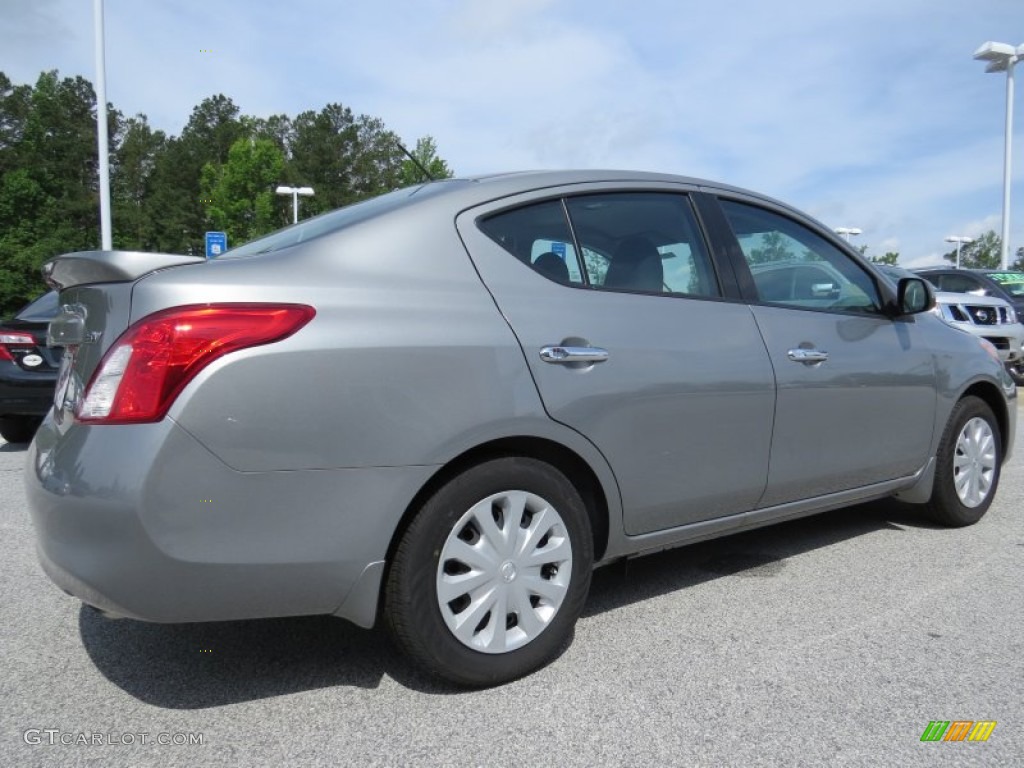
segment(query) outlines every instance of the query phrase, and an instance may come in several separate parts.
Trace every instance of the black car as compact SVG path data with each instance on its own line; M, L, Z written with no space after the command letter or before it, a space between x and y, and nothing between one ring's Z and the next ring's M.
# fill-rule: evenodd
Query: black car
M45 343L48 323L57 315L59 308L57 291L50 291L33 301L11 318L0 323L0 435L8 442L29 442L51 405L59 367L61 350L48 348Z
M971 293L1002 298L1013 306L1018 319L1024 322L1024 272L1009 270L1005 271L989 269L961 269L940 267L914 270L942 291L958 293Z

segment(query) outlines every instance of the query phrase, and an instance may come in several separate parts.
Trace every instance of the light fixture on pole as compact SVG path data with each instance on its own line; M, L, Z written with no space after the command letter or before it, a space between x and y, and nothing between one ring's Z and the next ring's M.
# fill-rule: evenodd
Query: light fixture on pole
M945 238L945 242L956 243L956 260L955 265L958 270L960 267L960 262L961 248L962 244L968 244L973 242L973 239L969 237L956 235L950 235Z
M298 219L298 196L314 196L314 189L310 187L297 187L281 185L276 187L276 193L280 195L291 195L293 199L293 223L297 223Z
M104 28L103 15L103 0L94 0L94 37L96 72L96 97L98 160L100 205L101 245L102 250L112 250L112 237L109 172L108 128L105 77Z
M844 227L839 227L834 230L837 234L843 235L845 239L849 244L851 235L856 236L861 234L862 230L858 228Z
M1006 71L1007 75L1006 88L1006 107L1003 185L1003 209L1001 239L1001 269L1006 270L1008 266L1010 215L1010 200L1013 100L1014 89L1013 80L1014 66L1020 58L1024 57L1024 44L1015 47L1009 44L988 41L974 53L974 59L988 62L986 72L990 73Z

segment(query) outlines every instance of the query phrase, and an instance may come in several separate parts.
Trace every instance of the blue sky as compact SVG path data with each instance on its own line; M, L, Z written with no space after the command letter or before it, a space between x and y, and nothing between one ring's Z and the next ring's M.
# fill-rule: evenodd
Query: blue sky
M831 226L861 227L870 255L896 249L907 267L939 262L945 236L1001 229L1005 75L987 74L971 53L986 40L1024 44L1024 0L803 0L699 2L688 0L292 0L270 3L247 0L106 0L107 96L125 114L144 112L154 126L176 135L200 99L222 91L249 114L296 113L334 102L382 119L410 144L426 133L435 136L441 154L460 176L517 169L583 167L655 170L709 178L757 190L795 204ZM14 82L32 82L46 68L94 79L92 1L88 0L1 0L0 67ZM1011 248L1024 244L1024 69L1018 68Z

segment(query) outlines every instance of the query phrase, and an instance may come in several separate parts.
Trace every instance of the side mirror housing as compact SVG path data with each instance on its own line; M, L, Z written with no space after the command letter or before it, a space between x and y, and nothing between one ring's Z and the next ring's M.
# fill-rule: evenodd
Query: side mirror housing
M913 315L931 310L935 305L935 294L930 284L922 278L910 277L899 278L897 289L897 315Z

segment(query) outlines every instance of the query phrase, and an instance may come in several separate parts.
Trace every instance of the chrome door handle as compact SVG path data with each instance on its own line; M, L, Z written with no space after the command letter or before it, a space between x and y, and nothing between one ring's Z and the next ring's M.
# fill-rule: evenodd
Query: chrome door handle
M790 349L787 353L788 358L792 361L810 365L818 364L828 360L828 352L812 349L797 348L795 349Z
M593 363L606 361L609 357L609 352L603 348L553 345L541 347L540 356L544 362L553 363Z

